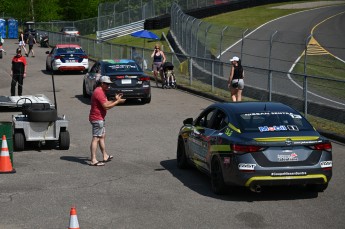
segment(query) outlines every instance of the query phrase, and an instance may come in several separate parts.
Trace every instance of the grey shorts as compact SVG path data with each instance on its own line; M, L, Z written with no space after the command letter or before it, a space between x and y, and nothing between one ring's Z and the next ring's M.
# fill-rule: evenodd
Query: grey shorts
M231 85L234 83L238 82L238 87L235 89L243 90L244 88L244 80L242 79L237 80L239 79L233 79Z
M104 133L105 135L105 121L100 120L98 121L94 121L90 122L92 126L92 136L97 137L101 137Z
M155 71L159 71L161 67L162 63L163 62L154 62L153 65L153 70Z

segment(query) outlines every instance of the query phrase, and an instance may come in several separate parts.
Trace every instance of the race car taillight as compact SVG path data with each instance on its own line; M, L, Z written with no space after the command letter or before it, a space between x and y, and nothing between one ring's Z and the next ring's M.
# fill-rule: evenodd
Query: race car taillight
M61 56L55 56L55 59L61 59Z
M330 152L331 152L332 148L332 147L331 143L318 143L320 144L316 144L308 147L314 150L324 150Z
M88 56L86 55L82 56L80 56L80 58L87 59L88 59Z
M142 81L150 81L150 77L140 77L139 80Z
M264 147L260 146L248 145L243 145L233 144L231 147L232 151L234 151L234 153L251 153L258 152L264 150Z

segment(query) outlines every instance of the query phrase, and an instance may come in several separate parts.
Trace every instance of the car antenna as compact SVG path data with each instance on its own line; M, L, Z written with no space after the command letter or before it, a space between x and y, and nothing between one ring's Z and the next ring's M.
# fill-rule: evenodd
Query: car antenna
M57 112L57 104L56 100L55 85L54 76L54 72L52 69L52 81L53 89L54 101L55 109Z

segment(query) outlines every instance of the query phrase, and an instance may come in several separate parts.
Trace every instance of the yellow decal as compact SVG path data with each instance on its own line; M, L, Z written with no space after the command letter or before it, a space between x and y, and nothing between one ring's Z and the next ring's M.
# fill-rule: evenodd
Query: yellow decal
M288 136L284 137L277 137L259 138L255 138L253 139L259 142L275 142L286 141L286 139L291 139L293 141L306 141L317 140L320 138L317 136Z
M229 122L228 126L235 131L239 133L241 133L240 129L236 128L235 126L230 123Z
M248 180L245 184L246 187L248 187L250 186L252 182L259 181L272 180L270 181L277 180L290 180L307 179L323 179L325 184L326 182L327 184L327 178L325 175L321 174L312 174L314 175L296 176L285 176L277 177L267 176L263 176L253 177Z
M228 144L224 145L213 145L210 147L210 151L213 152L230 152L230 145Z
M230 128L226 128L224 133L228 136L231 136L233 132Z

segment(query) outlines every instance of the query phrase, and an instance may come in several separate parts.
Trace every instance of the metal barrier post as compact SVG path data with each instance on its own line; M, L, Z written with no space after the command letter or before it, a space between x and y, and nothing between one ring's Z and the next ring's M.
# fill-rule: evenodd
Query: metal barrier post
M214 92L214 61L212 61L211 68L211 72L212 82L211 85L212 83L211 87L211 91Z
M246 29L242 34L241 49L241 53L240 57L241 61L243 61L242 57L244 57L242 55L243 53L244 39L245 36L244 35L248 29Z
M189 72L190 80L189 78L190 84L191 87L192 85L193 78L192 80L193 77L192 75L192 71L193 59L190 57L188 57L189 67Z
M269 71L269 73L268 87L269 93L269 101L272 101L272 78L271 61L271 57L273 42L273 38L277 32L276 30L271 36L270 41L269 59L268 67Z
M229 28L228 27L227 25L226 28L225 26L221 33L220 43L219 48L219 59L221 59L222 51L222 43L225 30Z
M305 44L305 50L304 55L305 53L304 64L304 83L303 87L304 97L304 114L307 119L307 111L308 113L307 104L308 100L307 95L308 95L307 78L307 61L308 45L312 37L312 34L310 34L307 38Z

